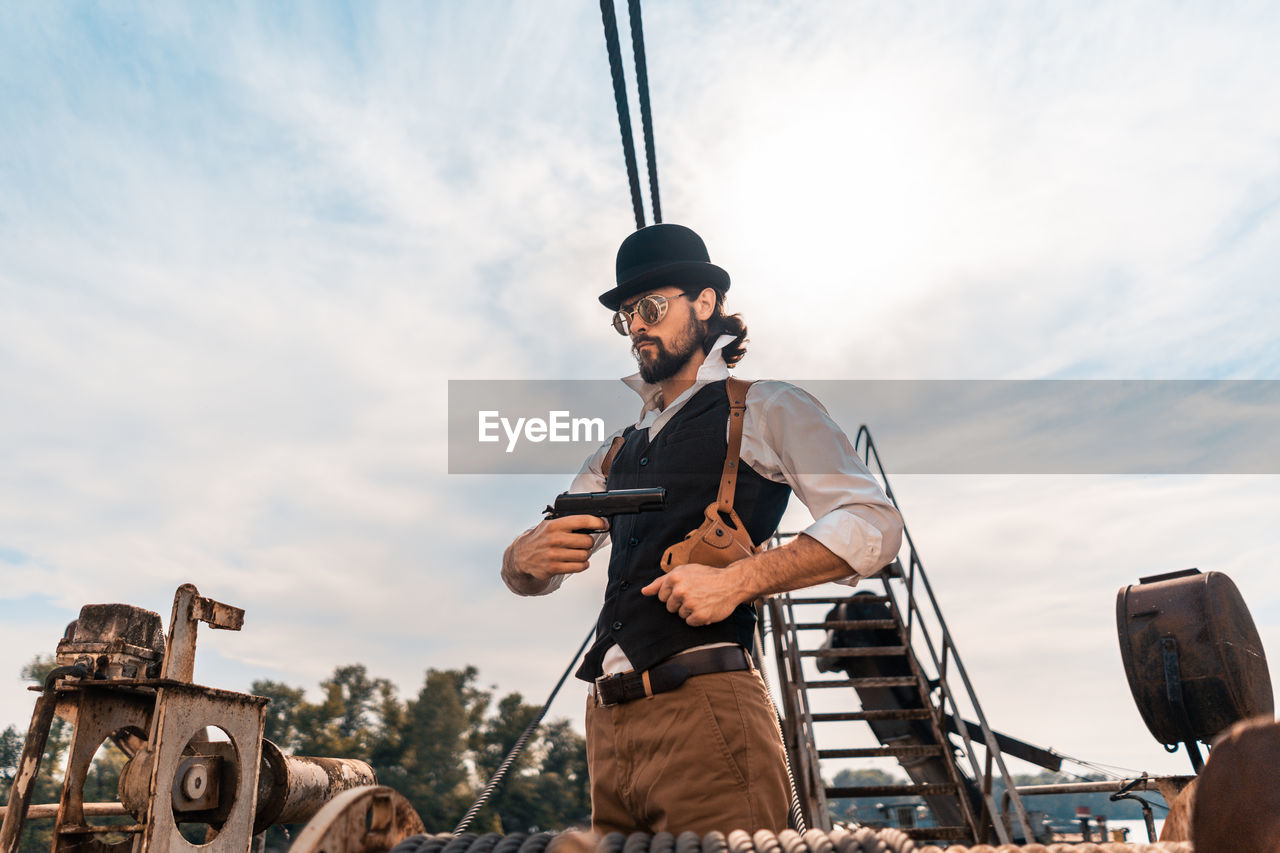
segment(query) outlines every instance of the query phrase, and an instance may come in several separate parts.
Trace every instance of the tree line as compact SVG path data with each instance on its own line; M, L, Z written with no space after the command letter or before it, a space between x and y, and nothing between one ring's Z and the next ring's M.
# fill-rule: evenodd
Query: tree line
M265 736L287 752L300 755L362 759L373 767L380 783L396 789L410 801L431 833L452 830L540 708L526 703L517 691L495 699L495 692L478 687L478 669L428 670L418 694L402 699L392 681L371 676L363 664L340 666L320 684L319 701L308 701L304 689L273 680L254 681L250 692L272 699L266 710ZM504 782L472 824L471 830L513 832L589 825L590 809L584 738L564 719L543 723L508 772ZM71 734L71 726L55 718L32 803L57 802ZM99 752L85 787L85 802L114 801L124 757L109 740ZM12 725L0 733L0 803L7 801L26 735ZM50 850L52 821L27 822L21 853ZM53 665L51 658L37 658L23 669L24 678L40 683ZM288 831L276 830L268 835L268 847L282 849L288 845Z

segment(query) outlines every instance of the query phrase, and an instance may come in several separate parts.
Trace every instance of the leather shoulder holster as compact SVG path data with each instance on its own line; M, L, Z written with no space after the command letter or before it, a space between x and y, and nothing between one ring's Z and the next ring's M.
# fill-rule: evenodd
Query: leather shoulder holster
M752 383L731 377L725 383L730 405L728 432L728 444L717 501L710 504L705 510L703 523L679 542L667 548L661 560L661 568L666 572L679 565L694 563L717 567L724 567L735 561L752 555L757 551L748 532L733 507L738 472L747 390Z

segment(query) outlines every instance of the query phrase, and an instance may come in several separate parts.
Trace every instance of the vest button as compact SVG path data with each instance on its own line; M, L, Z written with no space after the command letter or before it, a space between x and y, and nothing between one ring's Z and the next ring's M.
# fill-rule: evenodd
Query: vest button
M630 586L630 581L623 580L620 584L620 589L628 589Z
M647 466L648 462L648 457L642 457L638 463L642 466Z
M615 631L621 630L624 624L620 621L615 621L612 625L612 629Z
M640 540L636 537L632 536L629 540L628 544L632 547L638 546Z

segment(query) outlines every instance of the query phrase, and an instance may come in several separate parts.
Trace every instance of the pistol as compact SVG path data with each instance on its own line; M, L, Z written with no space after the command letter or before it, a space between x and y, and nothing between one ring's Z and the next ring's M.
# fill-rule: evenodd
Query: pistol
M573 493L566 492L557 496L553 504L543 511L548 519L574 515L591 515L602 518L610 518L616 515L661 510L665 509L666 489L662 487L648 488L626 489L599 492ZM602 531L586 529L574 532L594 534Z

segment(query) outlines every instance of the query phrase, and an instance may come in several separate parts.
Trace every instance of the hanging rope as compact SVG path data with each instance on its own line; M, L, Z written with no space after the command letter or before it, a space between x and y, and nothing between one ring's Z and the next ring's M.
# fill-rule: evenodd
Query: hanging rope
M628 0L629 16L633 47L637 85L648 174L653 219L655 224L662 222L658 185L655 149L647 76L647 68L640 8L640 0Z
M629 115L618 32L613 0L600 0L600 3L615 99L637 229L645 228L645 221L632 130Z
M559 691L583 654L594 635L595 630L594 625L575 654L539 712L526 728L488 782L479 796L453 831L453 837L463 833L500 784L510 767L523 750L527 742L546 714Z

